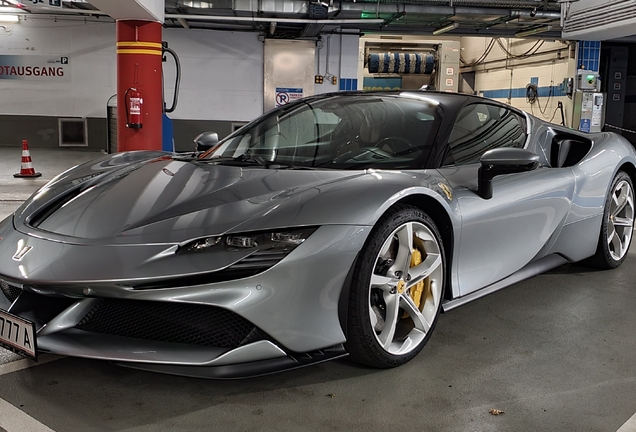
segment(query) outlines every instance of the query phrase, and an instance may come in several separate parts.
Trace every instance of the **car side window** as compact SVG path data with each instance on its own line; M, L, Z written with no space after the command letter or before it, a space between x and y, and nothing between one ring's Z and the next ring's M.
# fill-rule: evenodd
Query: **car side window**
M455 121L448 143L448 150L442 165L459 165L477 163L485 152L491 149L503 147L524 147L526 139L526 131L525 120L515 112L506 108L483 103L467 105L460 112Z

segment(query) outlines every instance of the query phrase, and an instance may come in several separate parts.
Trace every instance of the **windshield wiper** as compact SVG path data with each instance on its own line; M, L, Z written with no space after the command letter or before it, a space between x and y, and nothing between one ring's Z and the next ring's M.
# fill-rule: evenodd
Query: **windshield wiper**
M260 156L246 153L245 153L236 157L226 157L203 159L198 160L199 162L216 163L241 166L248 165L265 167L271 169L307 170L315 170L315 167L302 165L296 165L274 161L269 161Z
M251 164L255 164L261 166L267 166L273 163L265 161L262 157L258 156L251 155L245 154L235 157L217 157L201 159L198 159L199 162L212 163L229 163L231 164L237 162L241 165L241 163Z
M233 158L234 161L249 162L254 162L261 166L277 165L277 163L267 161L260 156L246 153L243 154Z

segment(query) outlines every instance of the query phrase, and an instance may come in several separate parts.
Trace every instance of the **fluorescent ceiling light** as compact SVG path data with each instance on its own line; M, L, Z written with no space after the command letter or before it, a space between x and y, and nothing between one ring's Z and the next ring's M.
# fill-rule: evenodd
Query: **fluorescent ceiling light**
M551 25L547 25L545 26L537 27L517 32L514 36L517 38L520 38L546 32L547 32L553 29Z
M19 22L19 18L18 15L0 14L0 22L7 23L17 23Z
M439 35L444 33L455 29L459 27L459 23L451 23L451 24L444 26L434 30L432 33L434 35Z
M20 8L16 7L8 6L0 6L0 13L6 12L7 13L16 13L23 12Z

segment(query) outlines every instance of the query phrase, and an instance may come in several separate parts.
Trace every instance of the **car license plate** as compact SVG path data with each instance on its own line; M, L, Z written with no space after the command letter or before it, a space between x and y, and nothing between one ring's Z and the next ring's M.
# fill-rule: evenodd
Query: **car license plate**
M37 354L35 334L35 326L33 322L19 317L2 310L0 310L0 345L8 349L17 353L37 360Z

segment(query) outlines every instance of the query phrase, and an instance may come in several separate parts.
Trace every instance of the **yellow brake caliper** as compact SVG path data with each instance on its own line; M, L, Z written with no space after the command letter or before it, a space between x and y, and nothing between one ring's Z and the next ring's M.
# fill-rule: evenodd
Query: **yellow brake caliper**
M409 294L417 308L419 309L422 296L427 279L419 282L410 289ZM422 263L423 261L421 252L417 249L414 249L412 252L410 264L410 269ZM407 318L409 315L405 312L402 318ZM400 288L398 284L398 290Z

